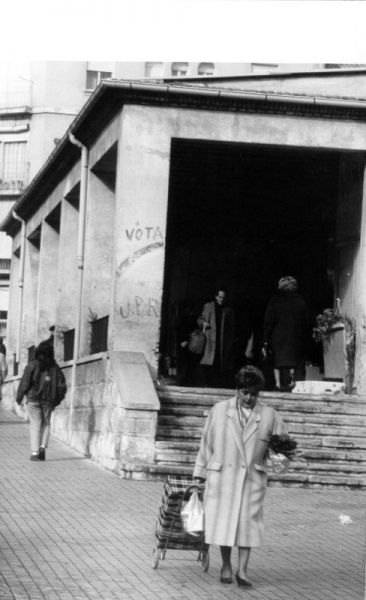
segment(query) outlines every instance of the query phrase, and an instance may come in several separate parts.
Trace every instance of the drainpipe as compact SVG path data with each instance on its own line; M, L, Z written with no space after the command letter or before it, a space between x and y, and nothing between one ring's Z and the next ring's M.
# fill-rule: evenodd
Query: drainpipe
M88 176L88 149L71 133L69 133L69 141L81 149L81 168L80 183L78 235L77 258L78 279L77 300L77 308L75 328L73 354L73 359L71 383L70 400L69 431L69 439L71 445L72 437L72 425L75 403L77 361L80 353L80 344L81 322L84 263L85 235L86 221L87 192Z
M25 256L26 230L26 224L24 220L18 216L14 210L12 212L12 217L21 223L21 232L20 255L20 259L19 276L18 283L20 290L19 311L18 328L16 350L16 360L19 364L20 360L21 346L21 334L22 328L23 308L24 284Z

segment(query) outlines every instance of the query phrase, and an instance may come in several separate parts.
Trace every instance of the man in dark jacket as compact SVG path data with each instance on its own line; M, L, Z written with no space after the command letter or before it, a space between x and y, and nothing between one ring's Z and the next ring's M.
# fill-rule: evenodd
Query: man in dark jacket
M47 446L50 432L50 421L52 412L65 396L66 392L66 384L64 376L61 370L54 359L53 350L50 345L48 340L40 343L35 352L35 359L29 362L25 369L17 390L16 402L21 405L25 394L27 397L27 405L30 423L31 460L45 460L45 450Z

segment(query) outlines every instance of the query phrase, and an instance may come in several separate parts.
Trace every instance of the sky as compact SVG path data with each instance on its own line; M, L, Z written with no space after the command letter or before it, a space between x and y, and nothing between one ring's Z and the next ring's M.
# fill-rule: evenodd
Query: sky
M366 37L364 33L366 2L347 0L282 0L102 0L16 0L2 5L2 23L11 24L1 29L0 46L2 61L49 60L103 60L120 61L173 60L227 62L321 62L366 63Z

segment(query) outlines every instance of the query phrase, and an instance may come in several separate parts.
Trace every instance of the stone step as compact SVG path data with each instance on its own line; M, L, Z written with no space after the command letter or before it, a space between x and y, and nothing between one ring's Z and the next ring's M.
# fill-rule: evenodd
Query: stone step
M235 390L220 389L212 388L187 388L175 386L157 386L157 394L163 399L170 399L173 401L182 401L188 403L194 404L200 401L204 404L211 403L229 398L235 395ZM325 394L321 395L265 392L261 392L260 395L263 401L274 402L279 404L290 401L303 405L311 403L317 404L344 404L365 406L364 398L357 396L341 394Z
M360 465L350 465L345 462L340 464L334 463L331 466L317 463L308 462L305 466L303 463L295 463L289 468L288 473L313 474L329 476L327 475L339 474L356 475L360 474L366 476L366 464ZM156 464L184 465L184 466L189 467L193 470L195 462L195 457L191 460L184 460L178 456L173 456L166 454L156 457ZM271 468L268 473L272 473Z
M335 436L358 437L366 436L366 427L351 425L347 422L336 424L332 427L330 423L318 423L312 420L307 421L301 419L294 421L289 420L283 415L286 424L289 431L294 434L298 433L310 435L330 435ZM173 430L179 430L197 428L202 430L204 424L204 420L198 417L190 416L181 417L173 415L159 415L159 427L171 428Z
M262 402L277 409L285 420L290 434L295 437L304 453L307 463L293 463L287 474L269 474L269 485L331 487L366 487L366 463L364 451L366 447L366 402L359 397L340 395L325 395L319 396L300 394L276 394L265 392L261 394ZM202 429L209 410L215 403L233 396L235 391L195 388L183 388L168 386L160 386L158 390L161 406L156 444L156 461L154 467L149 466L144 474L148 477L162 477L164 473L191 474L197 455Z
M346 444L344 440L339 440L331 437L327 438L319 439L310 438L306 439L298 439L299 446L306 456L312 456L314 451L323 457L324 455L324 460L332 460L338 456L342 459L346 458L345 453L347 453L347 457L356 460L363 460L365 453L360 451L351 438ZM185 439L177 440L156 440L155 447L157 451L164 449L169 449L181 452L187 451L191 453L193 452L197 453L199 448L199 440ZM353 456L348 456L350 451ZM362 440L364 445L366 440Z
M314 474L310 472L292 473L280 474L270 473L268 479L268 487L280 486L283 487L289 486L294 487L313 487L318 488L327 487L336 489L341 487L346 488L366 489L366 476L355 474L350 475L344 474ZM119 475L123 478L138 480L165 480L168 475L184 475L188 477L192 476L193 470L192 466L187 466L183 464L173 464L167 463L163 464L136 462L126 462L121 464Z
M269 398L262 398L262 403L266 405L271 406L280 412L303 414L305 416L311 414L328 414L338 416L353 415L362 417L366 417L366 404L343 401L343 403L324 400L325 401L308 401L307 403L291 400L285 400L281 402L277 399ZM196 411L200 414L206 411L206 414L214 404L210 401L204 402L187 401L187 398L178 398L166 400L160 398L162 410L172 409L176 407L181 410L186 410L189 414L191 406L194 411L192 414Z
M280 409L280 413L286 422L318 423L324 425L330 425L345 426L343 425L362 427L366 427L366 416L360 415L349 415L315 412L317 413L302 413L287 411ZM203 407L164 405L160 410L158 419L172 417L182 419L182 423L186 417L192 417L201 419L202 427L210 409Z

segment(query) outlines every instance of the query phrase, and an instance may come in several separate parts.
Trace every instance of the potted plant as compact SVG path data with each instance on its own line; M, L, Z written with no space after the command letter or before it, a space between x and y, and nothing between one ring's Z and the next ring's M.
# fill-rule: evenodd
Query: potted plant
M326 379L340 379L344 380L346 393L352 393L352 389L354 374L355 344L355 338L356 326L355 319L346 315L342 315L340 308L340 302L337 298L337 309L326 308L321 314L316 316L316 325L313 329L313 339L318 342L322 342L323 346L324 360L324 374Z

